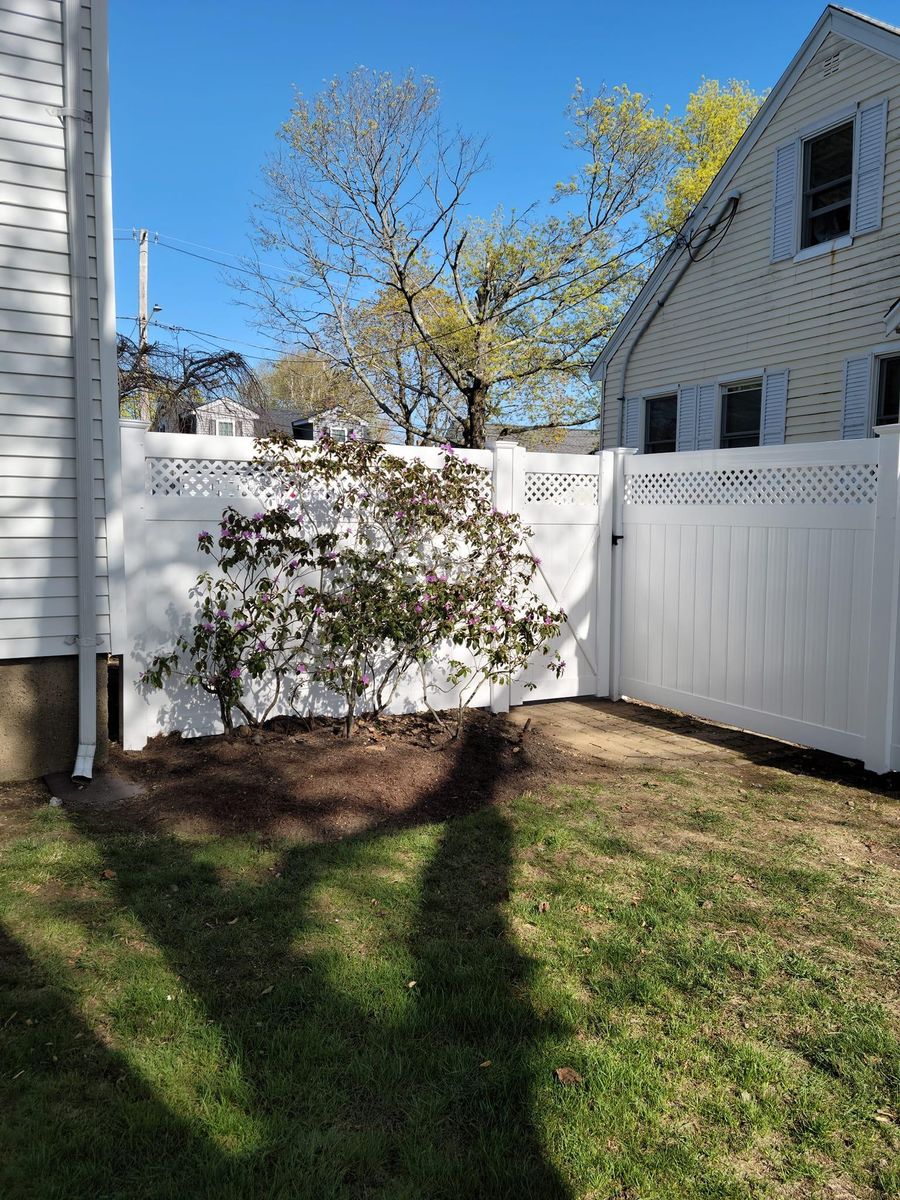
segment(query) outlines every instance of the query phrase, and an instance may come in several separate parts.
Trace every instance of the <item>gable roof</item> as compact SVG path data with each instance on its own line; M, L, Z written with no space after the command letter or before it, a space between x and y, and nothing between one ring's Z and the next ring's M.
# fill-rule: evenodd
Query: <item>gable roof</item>
M188 411L195 412L203 412L208 411L225 414L229 416L238 416L250 420L258 420L260 414L234 398L218 397L207 401L198 406L192 404L188 406Z
M675 239L670 244L591 368L590 378L596 381L677 263L681 262L686 252L685 244L719 202L727 197L727 191L738 169L745 160L799 78L830 33L900 60L900 29L842 6L829 3L765 100Z

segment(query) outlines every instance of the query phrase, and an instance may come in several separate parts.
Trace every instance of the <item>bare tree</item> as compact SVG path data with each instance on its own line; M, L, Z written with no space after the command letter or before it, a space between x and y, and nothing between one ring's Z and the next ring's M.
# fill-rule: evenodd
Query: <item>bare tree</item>
M255 375L242 355L234 351L224 350L212 352L196 348L158 342L139 343L120 333L117 339L117 355L120 413L124 416L138 417L149 420L153 429L163 424L174 429L200 405L214 399L243 401L257 408L264 406L266 399Z
M641 215L666 178L671 166L672 123L654 115L645 98L622 87L587 97L579 86L570 105L570 146L581 161L569 180L557 186L547 206L477 222L466 218L463 201L471 181L485 166L484 143L442 126L435 83L409 73L400 80L361 68L329 84L312 102L299 96L281 134L283 149L267 168L267 196L258 209L256 232L259 249L280 254L289 276L286 283L274 281L261 270L250 286L265 323L355 373L383 410L412 436L429 437L421 408L397 403L408 389L383 390L379 380L385 371L396 381L390 346L375 349L359 331L367 326L358 315L384 298L390 311L401 313L410 339L402 345L428 355L427 379L441 378L440 388L416 381L437 411L452 410L464 445L483 446L486 420L512 418L542 424L595 418L600 398L585 383L586 368L619 318L641 276L656 239ZM549 415L542 398L549 390L557 407L560 380L565 381L566 411Z

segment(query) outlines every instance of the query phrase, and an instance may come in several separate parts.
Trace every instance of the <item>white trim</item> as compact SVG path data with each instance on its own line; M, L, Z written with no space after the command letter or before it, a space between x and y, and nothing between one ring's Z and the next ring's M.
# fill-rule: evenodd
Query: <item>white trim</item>
M805 142L826 132L830 129L855 120L859 107L859 103L854 101L847 104L825 116L816 119L799 130L797 136L800 140Z
M121 655L126 645L123 504L116 353L115 278L112 199L108 54L108 4L96 0L91 6L91 70L93 110L94 183L99 316L100 385L104 462L104 506L106 526L110 607L110 652Z
M846 234L827 242L813 245L798 251L793 257L791 261L795 263L800 263L828 253L846 248L852 245L854 241L854 235Z
M704 194L682 231L687 237L699 225L710 210L725 194L733 182L735 174L755 146L782 104L829 34L833 32L846 40L859 43L895 59L900 59L900 30L839 6L829 5L819 18ZM684 254L682 239L672 242L642 288L591 368L590 378L595 381L602 367L611 361L653 298L660 286Z
M886 336L896 332L900 326L900 299L898 299L885 315L884 319Z
M880 365L883 360L890 358L900 358L900 344L882 345L873 349L870 354L870 382L869 417L868 422L869 436L876 436L879 428L886 428L877 426L878 397L880 382Z

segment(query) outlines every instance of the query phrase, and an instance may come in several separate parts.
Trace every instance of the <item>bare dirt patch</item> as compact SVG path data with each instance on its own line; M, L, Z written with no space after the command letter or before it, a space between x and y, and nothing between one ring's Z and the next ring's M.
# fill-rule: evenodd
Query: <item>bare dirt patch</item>
M187 740L177 735L154 738L141 753L114 752L111 766L121 775L145 786L144 796L121 807L118 815L129 821L194 832L256 832L322 842L358 833L383 824L443 820L521 791L560 772L561 756L552 741L537 733L514 728L506 718L479 711L468 714L459 739L427 719L411 715L361 723L353 739L343 739L337 723L319 722L312 730L296 720L278 719L262 731Z

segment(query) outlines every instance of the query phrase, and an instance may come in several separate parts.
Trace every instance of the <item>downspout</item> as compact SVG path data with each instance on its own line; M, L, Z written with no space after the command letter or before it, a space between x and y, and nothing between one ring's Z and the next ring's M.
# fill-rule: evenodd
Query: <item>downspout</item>
M693 260L688 253L684 258L668 285L629 344L625 353L621 375L621 390L618 399L620 440L623 433L625 397L627 393L626 380L629 363L634 350L671 294ZM717 214L693 248L698 251L706 244L727 214L732 215L737 208L741 195L741 191L732 191L726 199Z
M72 777L77 784L91 780L97 740L97 639L93 458L93 395L91 361L90 285L84 142L84 124L91 121L91 113L84 111L81 81L82 35L81 0L65 0L63 32L65 49L64 108L61 114L65 130L65 147L75 404L76 515L78 599L77 649L78 653L78 746Z

